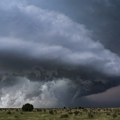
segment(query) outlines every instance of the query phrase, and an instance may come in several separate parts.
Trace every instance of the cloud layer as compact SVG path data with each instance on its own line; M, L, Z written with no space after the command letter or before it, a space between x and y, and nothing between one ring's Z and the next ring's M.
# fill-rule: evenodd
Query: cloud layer
M80 105L80 103L76 102L80 97L96 93L102 92L112 87L120 85L119 79L120 69L120 58L117 54L106 48L104 46L99 40L94 39L94 31L90 31L85 25L76 22L62 13L51 10L41 8L41 7L34 4L29 4L25 1L17 2L14 0L8 5L8 0L3 1L5 2L0 2L0 31L2 31L0 34L0 61L1 89L1 95L0 93L1 101L1 107L12 107L21 106L25 102L29 102L33 103L37 107L44 107L63 106L67 105L68 106ZM109 5L107 0L105 4Z
M4 31L3 29L5 35L1 35L0 42L0 50L1 54L6 53L4 54L15 54L15 56L19 56L22 57L26 56L37 60L45 59L56 60L70 64L77 65L90 65L90 66L109 74L119 74L120 72L120 58L114 53L113 53L109 50L105 49L103 45L98 41L97 42L91 39L91 33L90 31L86 29L84 25L77 24L67 17L59 13L57 13L41 9L31 5L32 6L21 6L21 4L18 8L18 6L13 7L6 11L4 11L6 15L1 20L1 25L6 30ZM10 11L15 11L15 13L11 13L12 12ZM12 17L9 17L10 12ZM6 20L8 21L4 21L4 19ZM13 57L12 55L10 56Z

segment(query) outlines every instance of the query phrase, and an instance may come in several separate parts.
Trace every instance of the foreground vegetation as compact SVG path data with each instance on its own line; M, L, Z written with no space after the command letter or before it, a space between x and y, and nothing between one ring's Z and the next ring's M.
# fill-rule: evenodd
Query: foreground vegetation
M104 109L99 109L101 108L95 109L83 108L75 109L66 108L62 109L34 109L33 112L23 112L22 109L0 109L0 120L120 120L120 109L116 108L106 109L108 108Z

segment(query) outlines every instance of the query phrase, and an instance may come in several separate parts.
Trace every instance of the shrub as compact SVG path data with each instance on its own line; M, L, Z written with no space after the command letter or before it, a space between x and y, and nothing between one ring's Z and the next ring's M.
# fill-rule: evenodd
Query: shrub
M117 114L120 115L120 112Z
M11 111L8 111L7 114L11 114Z
M42 110L44 111L45 114L47 111L47 109Z
M70 111L70 112L67 113L72 114L74 113Z
M54 110L54 114L57 114L57 110Z
M112 117L115 118L117 117L117 114L115 113L113 113Z
M36 109L37 112L42 112L42 109Z
M20 112L20 114L23 114L23 112Z
M16 115L13 117L18 118L18 116Z
M106 114L106 115L110 116L111 115L108 111Z
M88 118L94 118L94 117L93 113L89 112L88 114Z
M79 111L75 111L74 114L77 115L79 114Z
M20 109L16 109L16 112L20 111L18 110Z
M68 114L63 114L59 117L62 118L68 118L69 117Z
M29 112L33 111L34 108L32 104L26 103L28 104L23 105L22 108L23 111L28 111Z
M53 114L52 115L55 113L53 112L55 111L51 110L50 109L49 114Z

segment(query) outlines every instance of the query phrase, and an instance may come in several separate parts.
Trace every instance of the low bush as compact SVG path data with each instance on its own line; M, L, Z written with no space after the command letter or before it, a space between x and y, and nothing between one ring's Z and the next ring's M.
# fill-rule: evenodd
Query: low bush
M53 112L55 111L51 110L50 109L49 114L53 114L52 115L55 113Z
M7 114L12 114L11 111L7 111Z
M70 116L67 114L63 114L59 117L62 118L68 118Z
M79 111L75 111L74 114L77 115L79 114Z
M89 119L94 118L94 116L92 112L89 112L88 114L88 118L91 118Z
M115 113L113 113L112 117L115 118L117 117L117 114Z
M18 118L17 114L16 116L15 114L15 118Z

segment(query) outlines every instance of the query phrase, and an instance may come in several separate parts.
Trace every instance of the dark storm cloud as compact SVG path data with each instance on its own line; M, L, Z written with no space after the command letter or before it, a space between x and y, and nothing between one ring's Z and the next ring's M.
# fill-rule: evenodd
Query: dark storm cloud
M97 93L102 92L112 87L120 85L119 79L120 69L120 59L118 55L110 50L104 47L104 45L96 39L100 37L95 35L95 29L97 33L98 32L97 28L99 28L98 23L97 16L93 16L97 19L93 23L93 27L90 26L90 21L94 20L90 16L89 11L93 15L97 14L98 10L104 8L109 10L113 3L107 0L103 2L92 0L92 2L74 1L73 7L72 5L73 1L58 2L52 1L50 3L46 0L45 1L39 0L34 1L30 0L29 2L23 0L20 2L13 0L9 4L9 0L5 0L4 2L0 2L0 42L0 85L1 92L0 94L1 100L1 104L0 106L5 107L12 106L10 107L21 106L25 102L31 102L37 107L68 106L81 105L77 101L83 96L89 95ZM74 16L70 11L74 11L74 4L76 7L75 11L79 11L78 6L79 4L81 11ZM52 2L56 4L60 3L63 7L64 13L61 8L53 7ZM106 25L106 21L99 24ZM87 21L83 22L84 20L90 18L88 22ZM80 21L75 17L77 16L79 17ZM99 4L101 7L96 8ZM68 6L72 7L71 10ZM67 6L68 10L64 6ZM100 27L100 28L102 32L102 27ZM38 5L41 3L42 6Z
M99 40L109 49L110 49L120 55L120 48L119 46L120 42L119 43L120 36L119 38L120 30L119 32L120 24L119 25L120 17L119 13L120 9L120 1L118 0L83 0L85 1L81 0L50 0L52 1L44 0L39 0L41 1L36 0L35 2L31 0L30 2L33 4L34 4L43 8L50 9L62 12L73 19L73 20L86 25L87 27L88 28L93 30L95 34L94 37ZM53 5L54 4L56 5Z
M82 106L80 105L87 106L91 106L89 107L96 106L101 106L112 105L116 105L115 99L112 100L106 104L105 103L103 98L102 100L102 95L98 95L94 97L92 97L96 99L94 101L91 96L85 97L83 97L90 94L94 94L99 92L103 92L108 88L115 86L120 83L117 82L119 81L111 80L107 81L106 79L102 80L79 79L78 81L73 81L69 79L64 78L58 79L52 79L48 81L32 81L24 77L6 77L5 79L4 77L0 83L2 85L0 89L1 93L0 95L1 97L1 101L0 103L1 107L21 107L21 105L27 102L29 102L35 105L35 107L55 107L72 106L70 107L77 106ZM97 100L97 96L99 98L99 96L101 96L101 102ZM108 95L106 94L105 94L106 96ZM108 101L108 99L105 100ZM11 81L6 81L9 80ZM104 98L104 93L103 96Z
M86 97L87 100L88 98L91 102L91 105L99 106L99 105L107 107L111 106L112 107L118 107L120 104L119 100L120 102L120 95L119 94L120 90L120 86L116 87L115 87L106 91L102 93L91 95Z
M120 36L119 37L120 32L119 30L120 26L120 22L119 24L120 18L120 13L119 15L120 7L120 1L118 0L94 0L90 1L86 0L84 2L79 1L79 5L77 0L75 1L77 2L73 5L71 5L71 11L73 10L75 14L68 15L74 19L74 20L84 24L87 25L88 28L93 30L95 34L95 36L94 37L102 42L106 48L110 49L111 51L115 52L120 55L120 46L119 48L120 40L119 42ZM80 2L83 7L79 8ZM80 12L77 12L78 11Z
M87 65L92 67L96 69L105 73L112 74L119 74L119 60L120 58L114 53L104 48L104 47L100 42L92 40L91 37L91 32L85 28L85 26L74 22L67 17L61 14L44 10L35 6L22 6L18 4L17 10L13 5L10 9L5 11L5 17L1 16L1 25L3 25L3 28L8 30L4 36L1 36L0 46L1 59L1 63L4 67L4 57L8 57L14 61L16 57L17 58L20 58L26 61L26 58L28 58L34 62L43 60L52 60L73 65L81 65L85 66ZM15 11L15 13L11 13L11 17L9 17L9 15L11 11ZM93 65L96 63L96 66ZM4 19L6 20L8 21L4 21Z

